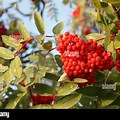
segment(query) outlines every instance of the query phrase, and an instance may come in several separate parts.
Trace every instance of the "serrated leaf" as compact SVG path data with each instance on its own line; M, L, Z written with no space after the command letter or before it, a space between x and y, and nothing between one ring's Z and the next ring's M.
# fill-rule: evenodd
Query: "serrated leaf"
M30 35L28 31L21 21L18 21L18 29L20 33L26 41L27 40L30 38Z
M73 81L73 82L78 83L84 83L88 82L88 80L81 78L75 78Z
M62 84L62 87L61 85L57 92L57 96L63 96L68 95L73 92L78 88L78 85L73 83L64 83L66 84Z
M14 109L20 101L27 93L26 91L26 93L22 93L18 95L19 96L15 98L10 100L9 101L5 108L6 109Z
M42 45L44 49L49 50L52 48L52 43L53 42L49 41L47 42Z
M35 37L35 40L40 44L42 44L44 40L46 37L45 35L39 35Z
M52 109L52 106L47 104L42 105L44 104L38 104L40 105L35 105L35 106L28 108L31 109Z
M59 35L63 29L64 28L64 24L65 23L61 22L59 23L54 27L52 31L53 31L54 34Z
M82 94L74 94L70 95L63 97L54 103L56 104L53 105L53 109L69 109L70 108L78 102L79 102L80 98L81 98Z
M5 59L8 60L15 58L14 57L14 56L13 52L7 49L8 48L0 47L0 57Z
M21 44L20 43L20 42L11 37L4 35L2 37L3 42L8 46L13 47L18 49L19 48L23 45Z
M30 78L36 77L35 76L35 75L37 71L37 67L34 65L30 65L28 66L24 69L24 71L25 75Z
M37 54L33 54L28 57L29 58L31 62L39 62L39 55Z
M4 71L8 70L8 66L3 66L1 63L0 65L0 72L6 72Z
M70 79L66 73L63 73L59 79L58 82L65 82L66 80L70 80Z
M60 58L60 55L55 55L55 59L59 67L62 68L63 64Z
M35 12L34 14L34 18L36 26L40 34L41 32L42 36L45 32L45 27L44 22L39 12Z
M114 61L116 61L116 49L114 48L114 44L112 40L111 42L107 48L107 52L108 51L112 52L112 56Z
M22 63L19 57L17 56L16 55L15 59L12 60L10 64L10 68L13 73L13 75L17 77L18 78L20 78L22 74Z

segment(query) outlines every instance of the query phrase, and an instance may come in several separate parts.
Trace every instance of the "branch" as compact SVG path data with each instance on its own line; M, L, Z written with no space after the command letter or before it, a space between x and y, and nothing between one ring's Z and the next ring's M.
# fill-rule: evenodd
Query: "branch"
M57 48L53 48L49 50L45 55L45 57L53 50Z

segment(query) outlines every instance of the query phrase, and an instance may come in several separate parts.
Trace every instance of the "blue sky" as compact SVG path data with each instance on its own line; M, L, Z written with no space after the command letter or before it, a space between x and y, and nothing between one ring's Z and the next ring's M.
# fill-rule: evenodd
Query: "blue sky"
M58 9L58 22L59 22L63 21L65 24L65 29L62 31L64 32L69 30L70 28L70 26L66 25L69 23L70 25L71 21L71 15L72 9L70 9L69 5L63 5L62 1L64 0L53 0L55 4ZM10 14L14 14L16 17L21 19L26 27L27 27L28 30L34 34L37 35L39 34L35 25L33 17L32 17L31 21L29 18L25 17L24 17L13 10L10 10L9 12ZM50 17L47 16L47 10L49 9L46 9L44 13L44 18L46 29L46 34L48 35L52 35L52 29L57 22L55 20L51 20ZM25 13L30 13L31 11L30 7L33 6L30 4L32 4L31 0L22 0L22 1L19 5L20 10ZM3 8L7 8L11 2L17 1L15 0L3 0L3 4L2 6ZM3 18L7 17L9 16L3 16Z

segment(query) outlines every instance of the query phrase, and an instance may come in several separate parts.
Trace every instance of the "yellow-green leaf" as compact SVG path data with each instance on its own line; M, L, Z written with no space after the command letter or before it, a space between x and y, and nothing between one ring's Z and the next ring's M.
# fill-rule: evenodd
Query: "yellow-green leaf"
M23 45L21 44L20 43L20 42L11 37L4 35L2 37L3 42L8 46L13 47L18 49L19 48Z
M22 63L19 57L17 55L14 60L12 60L10 64L10 68L14 75L15 76L18 78L20 78L22 73Z
M64 96L69 94L75 91L78 87L78 85L73 83L66 83L64 84L59 88L57 92L57 96Z
M0 65L0 72L6 72L4 71L8 70L8 66L3 66L1 63Z
M34 14L34 18L36 26L38 30L41 34L44 34L45 32L45 27L44 22L39 12L35 12Z
M53 109L69 109L70 108L78 102L79 102L80 98L81 98L82 94L73 94L63 97L57 101L56 102L53 106Z
M52 107L50 105L46 104L42 105L44 104L38 104L40 105L36 105L30 108L31 109L51 109Z
M52 43L53 42L49 41L45 43L44 42L43 47L44 49L49 50L52 48Z
M26 41L27 40L30 38L30 35L28 31L21 21L18 21L18 29L20 33Z
M64 23L62 22L58 23L53 29L53 33L57 35L60 34L64 27Z
M73 82L78 83L83 83L88 82L88 80L81 78L75 78L73 81Z
M63 73L59 79L58 82L65 82L67 79L67 81L70 80L69 76L65 73Z
M6 109L14 109L20 101L26 94L27 92L23 93L22 93L18 95L19 96L15 98L10 100L9 101L5 108Z
M14 58L14 56L13 52L7 49L8 48L0 47L0 57L5 59L9 60Z

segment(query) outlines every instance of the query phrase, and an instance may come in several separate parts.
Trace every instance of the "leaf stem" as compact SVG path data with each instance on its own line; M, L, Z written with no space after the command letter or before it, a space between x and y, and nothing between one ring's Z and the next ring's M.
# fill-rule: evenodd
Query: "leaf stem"
M16 56L18 56L20 52L26 45L28 43L33 40L34 40L34 38L30 38L32 39L27 40L17 52L15 55Z
M55 49L56 49L56 47L51 49L45 54L45 57L52 51Z

